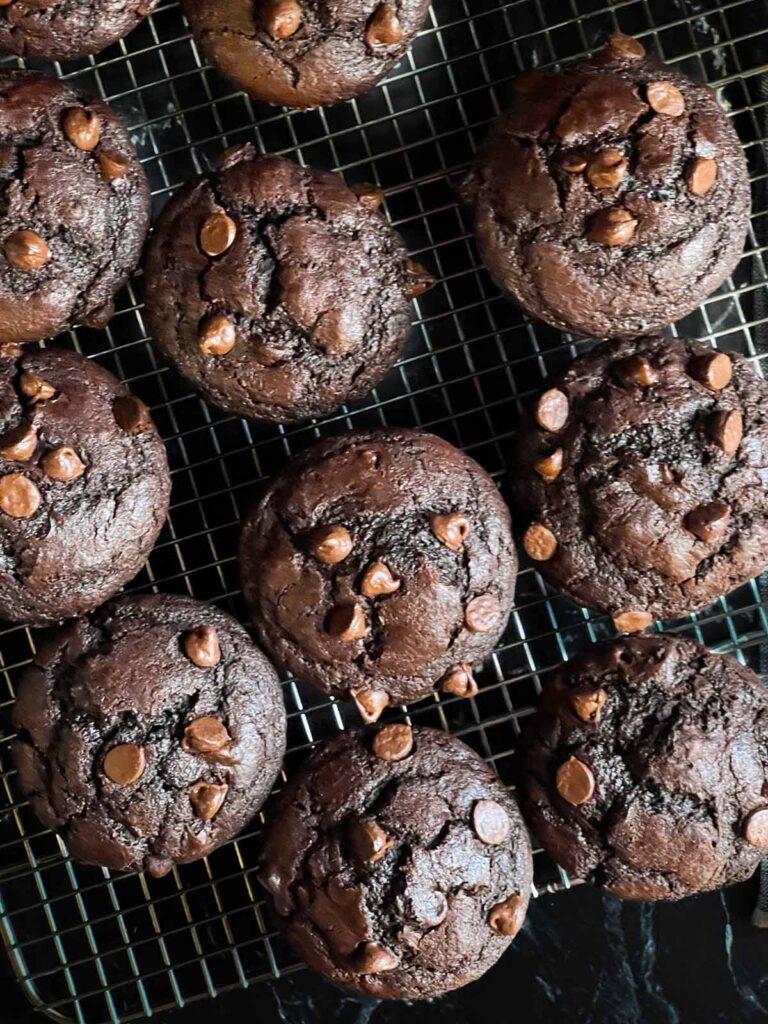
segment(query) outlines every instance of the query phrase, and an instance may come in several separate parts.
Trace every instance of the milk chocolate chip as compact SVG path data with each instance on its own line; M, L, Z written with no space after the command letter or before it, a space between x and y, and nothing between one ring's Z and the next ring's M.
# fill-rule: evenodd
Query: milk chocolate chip
M743 436L743 420L741 412L737 410L715 412L710 421L710 435L714 443L727 454L731 455L735 454L741 443Z
M222 807L229 788L226 784L214 784L203 781L199 781L191 786L189 790L189 797L197 817L204 821L209 821L213 819Z
M413 748L413 734L410 726L402 724L394 724L383 727L375 736L372 743L373 753L382 760L389 762L398 762L409 756Z
M101 151L99 155L99 161L101 170L104 177L108 182L112 182L121 179L127 175L129 167L129 160L121 154L114 151Z
M310 551L316 559L324 564L331 565L341 562L350 554L353 546L353 541L350 533L345 527L338 525L323 527L313 533L310 545Z
M558 448L545 457L534 463L534 469L543 479L549 482L554 481L560 474L563 467L564 453L562 448Z
M652 623L653 619L652 614L642 611L626 611L613 616L613 623L616 629L621 632L630 633L638 632L646 628Z
M236 328L232 320L223 315L215 315L208 318L204 323L201 329L199 339L199 346L204 355L221 356L228 354L236 345Z
M394 846L394 841L379 824L373 821L360 821L354 826L351 836L352 845L359 859L370 863L378 861L390 849Z
M658 374L647 359L638 355L633 355L619 362L617 368L620 376L623 381L648 387L658 383Z
M337 606L329 613L327 624L328 633L344 641L354 641L362 638L367 633L367 626L364 613L359 604L344 603Z
M383 204L385 197L384 191L370 183L358 183L352 185L351 189L362 205L372 210L376 210Z
M35 429L31 424L23 423L10 430L0 438L0 457L13 461L28 461L35 452L37 445L37 434Z
M556 774L556 788L561 797L572 805L580 805L589 801L594 794L595 786L595 780L590 768L576 757L571 756L558 767Z
M21 230L13 233L6 239L4 250L7 261L20 270L29 271L41 269L50 259L50 250L44 239L31 230Z
M721 501L713 501L699 506L686 515L685 524L688 530L704 543L712 544L721 540L725 534L730 519L731 511L729 505Z
M46 453L41 461L41 466L46 475L52 479L64 482L79 478L85 472L85 465L76 452L70 446L60 446Z
M744 824L744 834L747 841L752 845L758 848L764 849L768 849L768 808L764 807L753 810L747 817Z
M479 688L472 672L472 666L468 663L464 663L451 670L442 678L439 685L442 692L449 693L462 698L469 698L477 695Z
M637 219L628 210L621 208L610 208L599 211L593 218L588 233L588 239L596 243L611 246L621 246L629 243L635 234L638 223Z
M685 112L685 101L683 95L677 87L667 82L654 82L647 85L647 100L652 109L659 114L671 117L677 117Z
M134 784L142 775L146 766L146 755L143 747L132 743L116 745L108 751L104 759L103 768L105 775L116 785L125 786Z
M94 112L81 107L75 107L67 110L63 118L63 131L68 140L77 148L84 151L91 151L98 145L101 135L101 127L99 118Z
M498 802L491 800L478 800L473 807L472 816L473 829L480 840L487 845L500 845L507 840L511 832L511 822L505 809Z
M537 561L546 561L552 558L557 550L558 544L556 537L547 527L540 523L533 523L528 527L523 536L523 546L530 559Z
M362 594L370 599L382 595L387 595L395 592L400 589L401 581L394 578L388 567L382 562L374 562L367 570L362 580L361 587Z
M392 46L401 42L404 36L402 26L393 7L386 3L381 3L375 10L368 23L365 35L366 44L371 48Z
M235 222L223 211L217 211L208 216L200 230L200 246L203 252L212 257L220 256L232 246L236 237L237 229Z
M229 748L231 738L224 724L217 718L206 716L194 720L186 725L181 745L184 752L208 755L215 755Z
M364 722L371 724L377 721L390 702L389 696L384 690L370 689L351 691L352 698Z
M465 609L464 618L465 625L470 632L477 633L492 632L498 624L500 615L500 605L498 599L493 594L482 594L470 600Z
M421 296L434 287L436 283L435 279L424 266L415 260L409 259L406 264L406 272L408 276L408 288L407 293L410 300Z
M34 403L44 401L54 397L57 392L53 386L30 371L23 371L19 378L19 388L23 395L28 398Z
M363 944L358 951L355 958L355 971L362 975L376 974L394 970L399 966L399 962L392 952L376 942L368 941Z
M606 45L618 56L637 60L644 59L646 51L642 44L637 40L630 36L620 32L615 32L608 36Z
M549 389L540 396L536 407L535 416L537 423L544 429L550 432L558 432L565 426L569 413L569 403L566 394L558 389Z
M714 351L703 356L693 359L688 367L691 376L713 391L721 391L730 384L732 377L732 361L725 353Z
M40 494L35 484L21 474L10 474L0 477L0 510L6 514L15 518L28 518L36 512L40 504Z
M459 551L463 546L471 526L469 519L464 515L453 513L454 514L436 515L431 519L431 528L434 535L438 540L452 551Z
M524 922L525 910L523 901L519 894L514 894L492 908L488 920L489 926L494 932L507 937L514 937L520 930Z
M628 160L620 150L613 148L608 148L597 154L589 164L587 172L587 179L593 187L599 190L613 189L617 187L625 177L629 168Z
M117 398L113 405L113 413L120 428L130 435L135 435L151 428L151 422L147 408L139 399L132 395L127 395Z
M718 166L716 161L710 158L698 157L691 162L686 170L685 181L692 194L699 196L707 194L713 186L718 176Z
M209 626L205 625L186 633L183 644L186 655L196 666L203 668L215 667L221 660L221 650L216 630Z
M599 720L603 708L607 700L607 692L601 689L586 693L573 693L570 697L570 704L573 711L578 718L586 722L595 722Z
M264 18L264 24L267 31L273 39L282 39L290 37L297 32L302 22L302 12L300 4L295 0L275 0L267 5Z

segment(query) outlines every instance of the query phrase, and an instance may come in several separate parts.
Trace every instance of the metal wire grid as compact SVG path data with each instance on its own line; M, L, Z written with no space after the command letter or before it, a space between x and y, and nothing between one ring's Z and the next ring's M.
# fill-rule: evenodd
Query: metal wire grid
M766 250L768 246L767 134L768 0L438 0L409 56L383 86L364 98L323 111L284 113L252 103L203 65L176 3L165 4L128 38L96 59L55 66L55 72L115 105L130 127L159 207L184 180L212 165L225 146L250 139L265 152L282 152L309 164L343 171L348 181L373 180L387 191L386 210L416 256L438 273L440 285L419 300L413 336L397 368L368 399L314 424L266 430L209 408L156 360L143 320L140 276L125 289L106 333L82 329L58 339L109 366L149 403L167 444L174 482L172 510L158 545L133 589L160 588L215 601L243 618L235 561L239 520L256 482L314 439L354 427L413 425L435 431L472 454L498 479L504 472L518 408L586 344L528 320L501 298L483 271L455 200L454 186L490 122L505 105L507 84L520 69L568 60L595 49L614 28L638 35L652 52L716 86L745 144L755 190L754 216L745 256L733 280L676 329L762 361L753 341L765 326ZM85 1024L134 1020L294 970L297 961L280 936L255 880L258 822L213 856L162 879L116 875L71 863L57 837L42 828L19 797L9 756L10 714L16 676L35 650L36 634L17 626L0 632L0 924L14 969L31 999L52 1016ZM526 565L518 583L518 604L502 642L479 676L482 691L471 702L436 697L409 710L411 721L450 729L479 751L512 784L512 756L521 723L539 691L539 674L611 632L609 625L549 591L535 571ZM665 624L756 667L768 624L757 583L740 588L693 618ZM289 772L316 742L355 722L353 713L305 686L286 679L285 694L289 715ZM536 891L569 886L567 877L537 850Z

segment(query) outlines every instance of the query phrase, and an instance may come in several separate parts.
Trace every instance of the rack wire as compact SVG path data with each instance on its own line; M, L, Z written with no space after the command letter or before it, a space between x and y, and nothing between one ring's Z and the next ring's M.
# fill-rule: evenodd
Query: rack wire
M95 58L45 68L111 102L129 126L150 181L157 210L186 179L214 165L224 146L244 142L383 187L387 214L405 237L412 253L437 273L440 285L417 301L414 331L398 366L367 399L319 422L270 430L220 413L200 400L157 358L146 332L140 275L119 295L118 312L105 332L80 329L57 339L108 366L146 400L166 441L175 485L170 517L145 570L130 589L176 591L217 602L243 619L236 564L238 523L258 480L275 472L289 455L322 436L375 425L411 425L437 432L476 457L498 480L504 473L519 406L588 343L529 320L499 295L482 268L455 197L455 186L492 119L506 106L509 83L519 70L571 60L595 49L616 28L638 36L651 52L715 86L745 144L754 188L754 214L744 257L732 280L675 330L745 354L760 368L768 346L765 260L768 238L768 0L436 0L425 27L400 67L369 96L325 110L292 113L253 103L203 64L176 3L165 3L127 38ZM17 976L32 1001L54 1018L86 1024L129 1022L294 970L299 964L281 937L255 879L259 820L223 849L160 880L76 865L57 836L42 828L19 795L9 754L10 712L18 673L35 651L36 633L6 626L0 636L0 931ZM607 621L577 608L547 588L530 564L522 566L516 606L504 638L479 675L481 693L469 702L437 696L409 709L411 721L451 730L481 753L506 781L514 783L512 757L522 721L536 699L541 674L612 631ZM758 669L768 623L758 583L753 581L695 616L663 626L689 635ZM353 712L294 680L284 680L289 719L288 773L319 740L354 722ZM535 892L570 886L569 878L537 849Z

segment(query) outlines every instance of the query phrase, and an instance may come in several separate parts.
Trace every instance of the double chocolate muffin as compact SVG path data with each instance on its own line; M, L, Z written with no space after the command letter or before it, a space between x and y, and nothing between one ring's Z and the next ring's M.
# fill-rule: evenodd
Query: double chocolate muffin
M252 145L229 149L218 170L187 185L163 210L150 241L146 265L147 315L156 343L175 369L211 402L233 413L274 422L290 422L330 413L343 403L366 394L395 362L410 326L409 301L433 283L421 267L408 259L398 235L376 210L384 195L370 186L351 191L337 175L303 168L281 157L256 157Z
M0 353L0 618L32 625L50 624L91 610L114 594L140 571L165 521L169 505L170 477L164 445L143 403L105 369L73 351L34 350L16 358Z
M525 549L547 581L577 602L611 614L618 629L629 631L644 628L655 618L668 618L698 610L761 572L768 563L768 385L742 357L717 351L699 342L651 336L638 341L620 340L604 343L574 361L540 397L531 416L525 418L515 440L511 484Z
M0 346L44 339L78 323L103 327L114 312L113 297L138 264L149 221L149 191L146 177L125 128L110 108L61 82L30 72L1 70L0 79Z
M117 599L86 618L72 621L45 642L20 682L13 716L18 733L13 749L20 789L43 824L60 831L73 858L85 863L161 876L177 865L200 859L238 833L259 809L278 773L285 746L285 713L276 673L239 624L223 611L185 597L157 595Z
M388 704L418 701L438 689L467 698L477 692L471 666L484 660L502 634L512 606L517 565L508 512L492 480L476 462L436 436L397 428L370 432L352 432L319 443L297 458L269 485L244 521L241 545L241 585L262 645L282 667L327 693L354 701L365 721L375 721Z
M21 57L48 60L65 60L95 54L127 35L158 5L159 0L43 0L4 0L0 10L0 53L13 54Z
M644 49L635 39L616 33L598 56L560 72L533 71L516 80L514 107L494 127L462 189L484 263L498 285L532 315L556 327L601 338L650 332L687 315L730 275L742 254L750 213L750 189L746 163L738 137L712 91L664 65L644 60Z
M267 812L267 829L262 864L262 881L271 893L291 943L311 967L342 985L382 998L424 998L436 996L477 979L496 962L524 923L532 878L532 855L527 832L516 805L498 779L469 747L443 732L397 724L375 731L348 732L321 746Z
M768 851L768 693L758 677L733 658L714 654L692 641L666 636L628 637L596 648L570 662L544 686L541 706L524 734L522 804L534 832L551 856L574 877L589 880L620 897L645 900L674 899L748 878Z
M301 108L327 105L368 92L405 54L426 16L430 0L262 0L184 0L183 7L196 39L207 59L237 86L256 99L273 104Z

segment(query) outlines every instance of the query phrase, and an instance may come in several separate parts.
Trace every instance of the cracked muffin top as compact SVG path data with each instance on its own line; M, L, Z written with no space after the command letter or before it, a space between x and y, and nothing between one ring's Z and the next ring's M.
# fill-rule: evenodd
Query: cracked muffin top
M41 626L85 613L109 598L140 571L162 527L169 507L170 477L164 445L143 403L129 393L127 387L96 363L74 352L50 349L30 351L18 357L0 354L0 618Z
M524 731L522 805L530 825L550 855L574 877L591 881L620 897L645 900L674 899L748 878L768 850L768 693L758 677L734 658L711 653L701 645L685 639L658 635L626 638L598 647L571 661L544 685L540 707Z
M147 180L125 128L110 108L59 81L29 72L0 70L0 346L42 340L78 323L103 327L114 312L113 296L137 266L149 223L149 192Z
M260 879L272 895L290 941L307 963L339 984L382 998L429 998L476 980L496 962L524 923L532 879L532 856L528 834L516 805L506 789L475 752L453 736L431 729L395 724L376 731L354 730L320 746L267 811L267 824Z
M744 358L714 350L705 343L661 337L605 342L574 361L539 398L531 415L524 418L514 443L510 487L525 549L547 581L580 604L612 614L617 629L634 632L657 618L669 618L698 610L762 572L768 560L768 385Z
M21 679L13 715L18 734L13 751L21 790L44 825L59 830L75 860L120 870L145 870L159 877L176 865L199 859L238 833L259 809L278 773L285 746L285 713L276 673L233 617L207 604L181 596L157 595L121 598L50 635Z
M95 54L127 35L158 5L159 0L44 0L5 0L0 9L0 53L13 54L26 58L49 60L66 60Z
M289 672L329 693L354 701L365 721L375 721L388 704L418 701L438 688L465 698L477 692L471 669L488 655L503 632L512 606L517 565L507 509L491 479L476 462L436 436L400 428L350 433L317 444L294 459L269 486L244 520L240 557L242 588L263 647Z
M408 302L432 284L422 267L408 259L399 236L376 210L384 195L370 185L353 191L335 174L303 168L280 157L256 157L252 146L244 145L225 152L219 170L187 185L163 210L149 244L146 266L147 314L155 342L177 371L211 402L233 413L274 422L290 422L330 413L343 403L366 394L395 362L410 327Z
M368 92L402 58L425 19L430 0L287 0L184 0L183 7L196 39L207 59L239 88L262 102L298 108L324 106Z
M742 254L750 213L750 189L745 158L738 138L712 90L664 65L644 60L644 49L635 39L616 33L598 56L559 72L532 71L516 80L514 108L497 122L462 188L483 261L497 284L530 314L558 328L601 338L650 332L687 315L730 275Z

